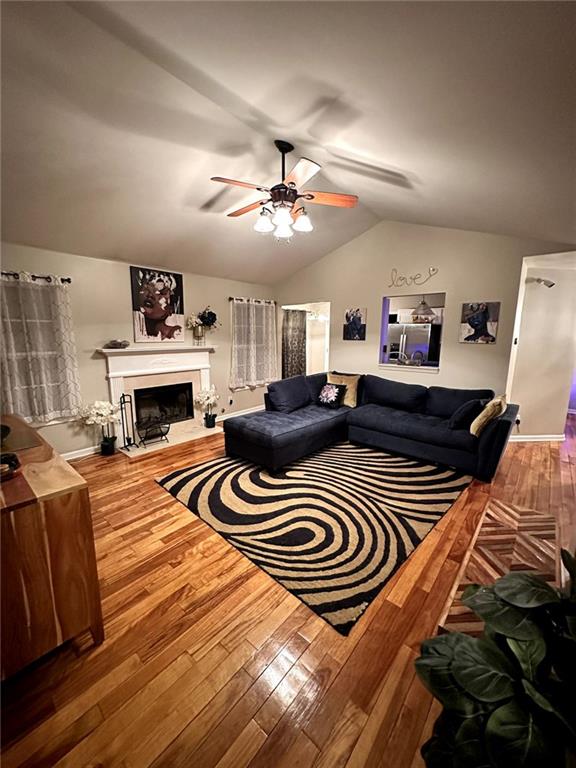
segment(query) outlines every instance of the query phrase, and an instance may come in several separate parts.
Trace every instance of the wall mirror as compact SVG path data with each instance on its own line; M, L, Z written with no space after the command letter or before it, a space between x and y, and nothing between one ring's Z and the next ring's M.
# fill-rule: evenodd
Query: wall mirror
M442 338L443 317L445 304L445 293L420 293L411 295L383 297L382 305L381 339L379 361L383 365L396 365L435 368L439 367Z

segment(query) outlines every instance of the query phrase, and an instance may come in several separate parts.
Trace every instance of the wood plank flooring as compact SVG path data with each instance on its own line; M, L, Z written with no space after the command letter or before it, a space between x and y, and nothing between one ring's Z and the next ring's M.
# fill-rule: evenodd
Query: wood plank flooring
M90 457L74 464L88 482L91 495L106 636L103 646L93 648L88 637L63 647L3 685L3 766L85 766L221 768L371 768L421 768L419 745L427 738L439 708L415 676L413 663L421 641L435 632L443 610L453 592L488 500L524 506L558 517L559 541L573 542L576 477L574 420L566 444L514 444L509 447L493 484L473 483L374 601L348 637L342 637L165 492L153 480L172 470L223 454L221 435L163 451L131 463L124 457Z

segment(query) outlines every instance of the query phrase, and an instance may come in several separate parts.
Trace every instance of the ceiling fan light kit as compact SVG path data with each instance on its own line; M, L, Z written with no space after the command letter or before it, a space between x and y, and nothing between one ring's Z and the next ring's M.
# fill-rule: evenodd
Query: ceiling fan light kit
M286 223L287 224L279 224L276 228L274 232L274 236L278 239L282 240L285 239L290 239L292 235L292 229L290 225Z
M280 204L276 207L276 211L272 219L272 223L277 226L284 225L291 226L292 222L291 208L284 204Z
M260 213L258 218L254 225L253 229L257 232L263 234L269 233L274 231L275 227L272 222L270 212L263 208Z
M348 208L356 207L358 200L357 196L306 190L299 192L299 188L303 187L320 169L319 164L302 157L286 177L285 156L295 148L287 141L277 140L273 143L281 153L282 175L283 181L269 188L255 184L221 177L212 177L212 180L230 185L254 189L269 194L268 199L256 201L228 214L229 217L237 217L260 208L260 214L252 229L261 234L273 232L277 241L289 242L293 232L306 233L313 231L313 225L308 214L299 201L305 201L316 204Z
M292 226L295 231L300 232L307 233L313 231L313 226L311 220L309 216L303 208L302 213L297 217Z

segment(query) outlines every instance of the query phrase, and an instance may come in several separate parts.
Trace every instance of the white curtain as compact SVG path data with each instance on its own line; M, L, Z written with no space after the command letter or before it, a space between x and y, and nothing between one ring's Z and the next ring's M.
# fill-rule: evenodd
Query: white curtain
M236 389L263 385L278 378L277 361L276 308L275 302L252 299L233 298L232 303L232 351L230 389Z
M57 419L77 416L81 408L81 399L76 352L68 287L57 276L50 276L50 280L34 279L28 273L19 273L19 278L3 276L0 282L1 298L1 382L2 412L21 415L26 421L42 423Z

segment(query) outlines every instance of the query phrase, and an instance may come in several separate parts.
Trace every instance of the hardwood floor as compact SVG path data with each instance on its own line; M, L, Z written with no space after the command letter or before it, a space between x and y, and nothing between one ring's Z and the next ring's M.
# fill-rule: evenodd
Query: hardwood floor
M170 449L132 463L120 455L112 458L90 457L74 464L88 482L92 503L106 637L104 644L95 649L88 640L67 645L3 685L4 766L88 766L220 768L323 768L383 766L397 768L422 766L418 746L427 738L439 708L415 676L413 665L421 640L433 633L454 589L488 500L523 506L557 516L560 541L573 546L576 477L575 420L570 421L567 443L511 444L492 485L472 484L375 600L347 638L342 637L154 483L155 476L223 454L221 435Z

